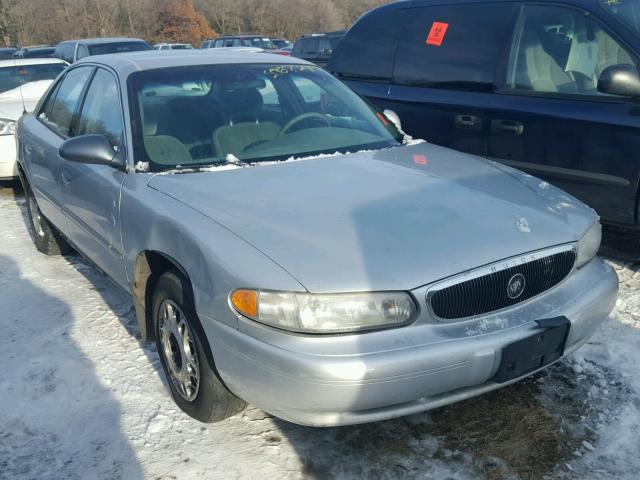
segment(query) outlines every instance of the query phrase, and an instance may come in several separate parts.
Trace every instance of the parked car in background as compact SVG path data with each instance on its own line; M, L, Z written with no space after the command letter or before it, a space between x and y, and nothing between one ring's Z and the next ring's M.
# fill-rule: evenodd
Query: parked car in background
M288 47L292 47L292 43L288 40L284 39L271 39L271 41L277 49L284 50L290 48Z
M200 49L213 48L244 47L253 47L268 50L276 49L276 47L268 37L251 34L247 34L245 35L224 35L212 40L207 40L201 43Z
M54 84L34 114L23 116L18 125L19 164L35 246L46 255L65 252L73 245L133 296L141 339L154 339L170 391L179 407L199 421L218 421L240 410L246 400L280 418L308 425L339 425L381 420L415 413L497 389L550 365L587 342L615 305L619 281L615 271L596 256L600 241L600 224L594 211L569 195L508 167L424 142L411 144L392 124L393 115L376 110L323 69L292 57L228 51L204 55L200 52L145 52L87 58L75 64Z
M15 129L17 121L23 113L32 111L52 82L66 67L67 63L58 59L14 59L0 61L0 181L17 179Z
M152 50L151 46L143 40L134 38L119 37L117 38L99 38L64 41L58 44L55 50L54 56L71 63L88 56L137 51Z
M19 49L16 47L7 47L3 48L0 48L0 60L4 60L13 58L13 54Z
M24 47L19 49L13 53L13 58L53 58L55 51L55 47L51 46L33 46L31 47Z
M454 4L422 1L397 2L369 12L351 27L331 61L329 70L379 107L396 110L409 134L458 150L483 156L538 176L581 199L598 211L610 232L630 233L640 256L640 125L639 121L640 79L638 72L640 52L640 0L611 1L571 0L524 2L462 0Z
M345 31L334 31L336 32L320 33L308 35L304 35L297 40L294 44L291 53L292 56L309 61L325 69L333 53L344 36ZM370 51L368 55L372 56L376 54Z
M154 45L154 49L159 50L182 50L193 49L193 45L186 43L160 43Z

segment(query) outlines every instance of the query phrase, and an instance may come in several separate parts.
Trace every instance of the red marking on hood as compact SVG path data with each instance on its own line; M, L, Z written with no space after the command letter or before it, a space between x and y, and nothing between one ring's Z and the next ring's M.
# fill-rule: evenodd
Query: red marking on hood
M413 156L413 160L415 164L420 165L427 165L428 161L426 156L421 154L416 154Z

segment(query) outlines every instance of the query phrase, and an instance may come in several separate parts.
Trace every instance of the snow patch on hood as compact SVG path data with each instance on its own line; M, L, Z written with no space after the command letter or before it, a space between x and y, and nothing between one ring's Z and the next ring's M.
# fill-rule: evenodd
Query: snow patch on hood
M175 169L159 172L158 175L170 175L201 172L218 172L228 170L234 170L242 168L256 167L260 167L295 162L342 156L358 153L362 153L371 152L371 150L363 150L356 152L348 152L346 153L336 152L329 154L322 154L310 156L296 157L292 156L284 160L267 161L248 163L244 162L232 154L228 154L225 160L227 163L216 164L204 167L185 168L179 165ZM141 171L148 171L148 162L139 162L136 165L136 170ZM147 170L138 170L138 164L147 164Z

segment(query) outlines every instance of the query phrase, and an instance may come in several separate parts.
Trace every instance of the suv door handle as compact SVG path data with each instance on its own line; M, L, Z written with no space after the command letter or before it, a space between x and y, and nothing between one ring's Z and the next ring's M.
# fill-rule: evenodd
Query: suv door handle
M477 130L481 129L482 125L482 120L480 117L472 115L468 115L457 115L455 118L454 123L457 128L473 130Z
M497 133L507 133L518 136L523 134L524 130L524 125L520 122L512 120L493 120L491 123L491 128L492 132Z

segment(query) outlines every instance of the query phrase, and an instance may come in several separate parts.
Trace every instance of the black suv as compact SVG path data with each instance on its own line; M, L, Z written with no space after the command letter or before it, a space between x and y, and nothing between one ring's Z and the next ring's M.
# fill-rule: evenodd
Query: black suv
M304 35L297 40L294 45L291 54L293 57L301 58L314 63L325 69L333 53L345 34L345 31L334 31L336 32L321 33L308 35Z
M86 56L149 50L153 50L151 46L143 40L134 38L120 37L118 38L100 38L64 41L58 44L53 55L70 63L72 63Z
M251 34L246 34L244 35L227 35L218 37L212 40L207 40L201 43L200 49L215 48L244 47L251 47L272 50L277 48L268 37Z
M387 5L365 14L347 33L329 64L329 70L379 107L395 110L409 134L439 144L482 156L528 172L562 188L595 208L611 230L640 233L640 76L638 72L640 53L640 0L555 0L551 1L467 0L412 0ZM633 242L638 242L640 235L632 235Z

